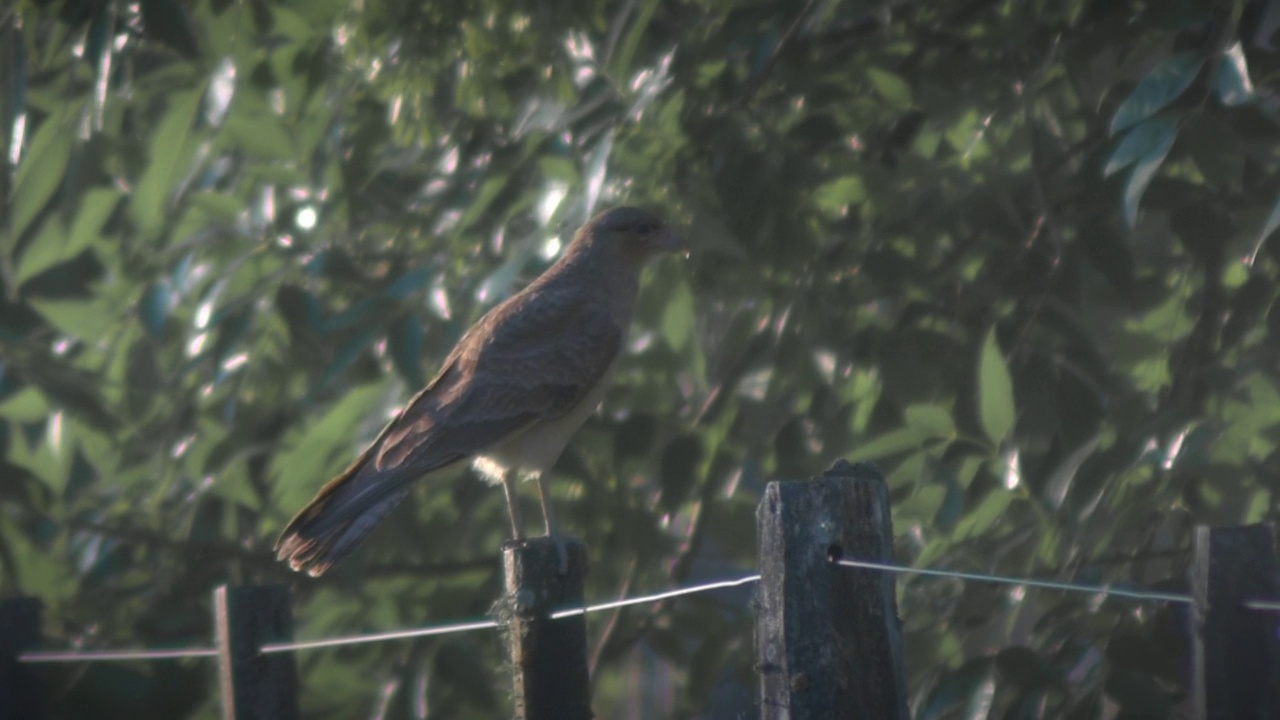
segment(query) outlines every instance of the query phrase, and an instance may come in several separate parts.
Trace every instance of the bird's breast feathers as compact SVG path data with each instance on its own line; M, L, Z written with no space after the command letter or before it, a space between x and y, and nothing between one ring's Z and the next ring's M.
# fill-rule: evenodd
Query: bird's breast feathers
M491 482L499 482L504 471L515 470L532 475L544 473L554 465L573 435L599 406L615 372L617 363L616 359L595 384L582 395L575 405L562 415L531 424L527 429L513 434L494 444L477 456L474 465L484 478Z

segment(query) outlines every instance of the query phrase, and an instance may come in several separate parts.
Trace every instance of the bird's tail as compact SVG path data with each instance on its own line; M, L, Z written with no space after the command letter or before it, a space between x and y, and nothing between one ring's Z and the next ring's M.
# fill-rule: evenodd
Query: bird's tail
M313 499L286 526L274 547L279 560L286 560L294 570L305 571L313 577L320 575L349 554L408 493L410 483L416 476L406 476L402 468L376 469L368 452L343 473L326 484Z

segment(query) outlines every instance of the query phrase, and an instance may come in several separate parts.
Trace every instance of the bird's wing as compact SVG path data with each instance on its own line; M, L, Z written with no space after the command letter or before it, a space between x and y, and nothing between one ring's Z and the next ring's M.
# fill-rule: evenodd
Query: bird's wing
M407 408L382 436L373 459L375 468L402 467L427 471L441 459L473 455L537 423L564 415L577 405L600 382L621 349L625 333L601 302L590 302L582 293L548 288L542 292L517 295L487 315L459 343L440 374Z
M573 409L601 380L621 349L624 331L600 304L584 301L578 292L550 291L517 295L487 315L463 337L433 381L410 402L351 467L324 486L313 500L286 526L276 546L278 557L289 559L292 566L319 575L344 556L405 496L409 484L422 476L461 461L541 421L557 418Z

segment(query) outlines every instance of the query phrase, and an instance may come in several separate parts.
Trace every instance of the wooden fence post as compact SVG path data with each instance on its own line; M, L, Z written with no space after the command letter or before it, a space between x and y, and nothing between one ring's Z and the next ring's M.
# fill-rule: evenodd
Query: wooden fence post
M1191 579L1193 598L1193 697L1196 718L1214 720L1280 718L1280 616L1274 611L1248 609L1246 601L1280 599L1280 564L1277 560L1275 527L1267 523L1240 527L1222 528L1196 527Z
M292 653L261 654L260 649L265 643L292 642L292 624L289 589L283 585L255 586L224 586L215 589L213 597L223 720L295 720L299 717L296 660Z
M760 674L761 717L767 720L818 718L908 720L904 648L896 607L895 577L887 572L837 566L831 561L840 557L893 564L889 498L883 475L874 464L839 461L822 476L805 481L770 481L757 512L760 580L757 599L756 646L757 669Z
M505 596L500 612L508 622L507 633L514 683L515 716L516 720L586 720L593 717L590 708L585 616L576 615L554 620L549 617L552 611L582 605L584 580L586 572L586 547L578 540L560 539L567 554L567 572L561 573L561 553L555 538L543 537L505 543L503 549Z
M0 720L40 720L48 715L42 688L32 666L20 662L18 658L22 652L35 649L41 643L41 602L35 598L20 597L0 600Z

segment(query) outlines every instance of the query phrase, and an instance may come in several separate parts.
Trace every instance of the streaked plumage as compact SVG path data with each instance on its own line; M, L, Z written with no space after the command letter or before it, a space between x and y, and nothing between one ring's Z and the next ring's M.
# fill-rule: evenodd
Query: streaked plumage
M679 248L679 241L661 221L645 210L623 207L600 213L580 229L560 260L522 291L491 310L466 333L446 359L437 375L380 434L350 468L327 484L287 526L276 544L277 556L299 570L318 576L348 554L407 493L414 481L460 462L471 461L491 480L504 483L515 533L520 537L520 523L512 485L517 471L537 475L549 533L554 528L543 475L556 461L570 437L600 403L625 340L643 266L652 256Z

